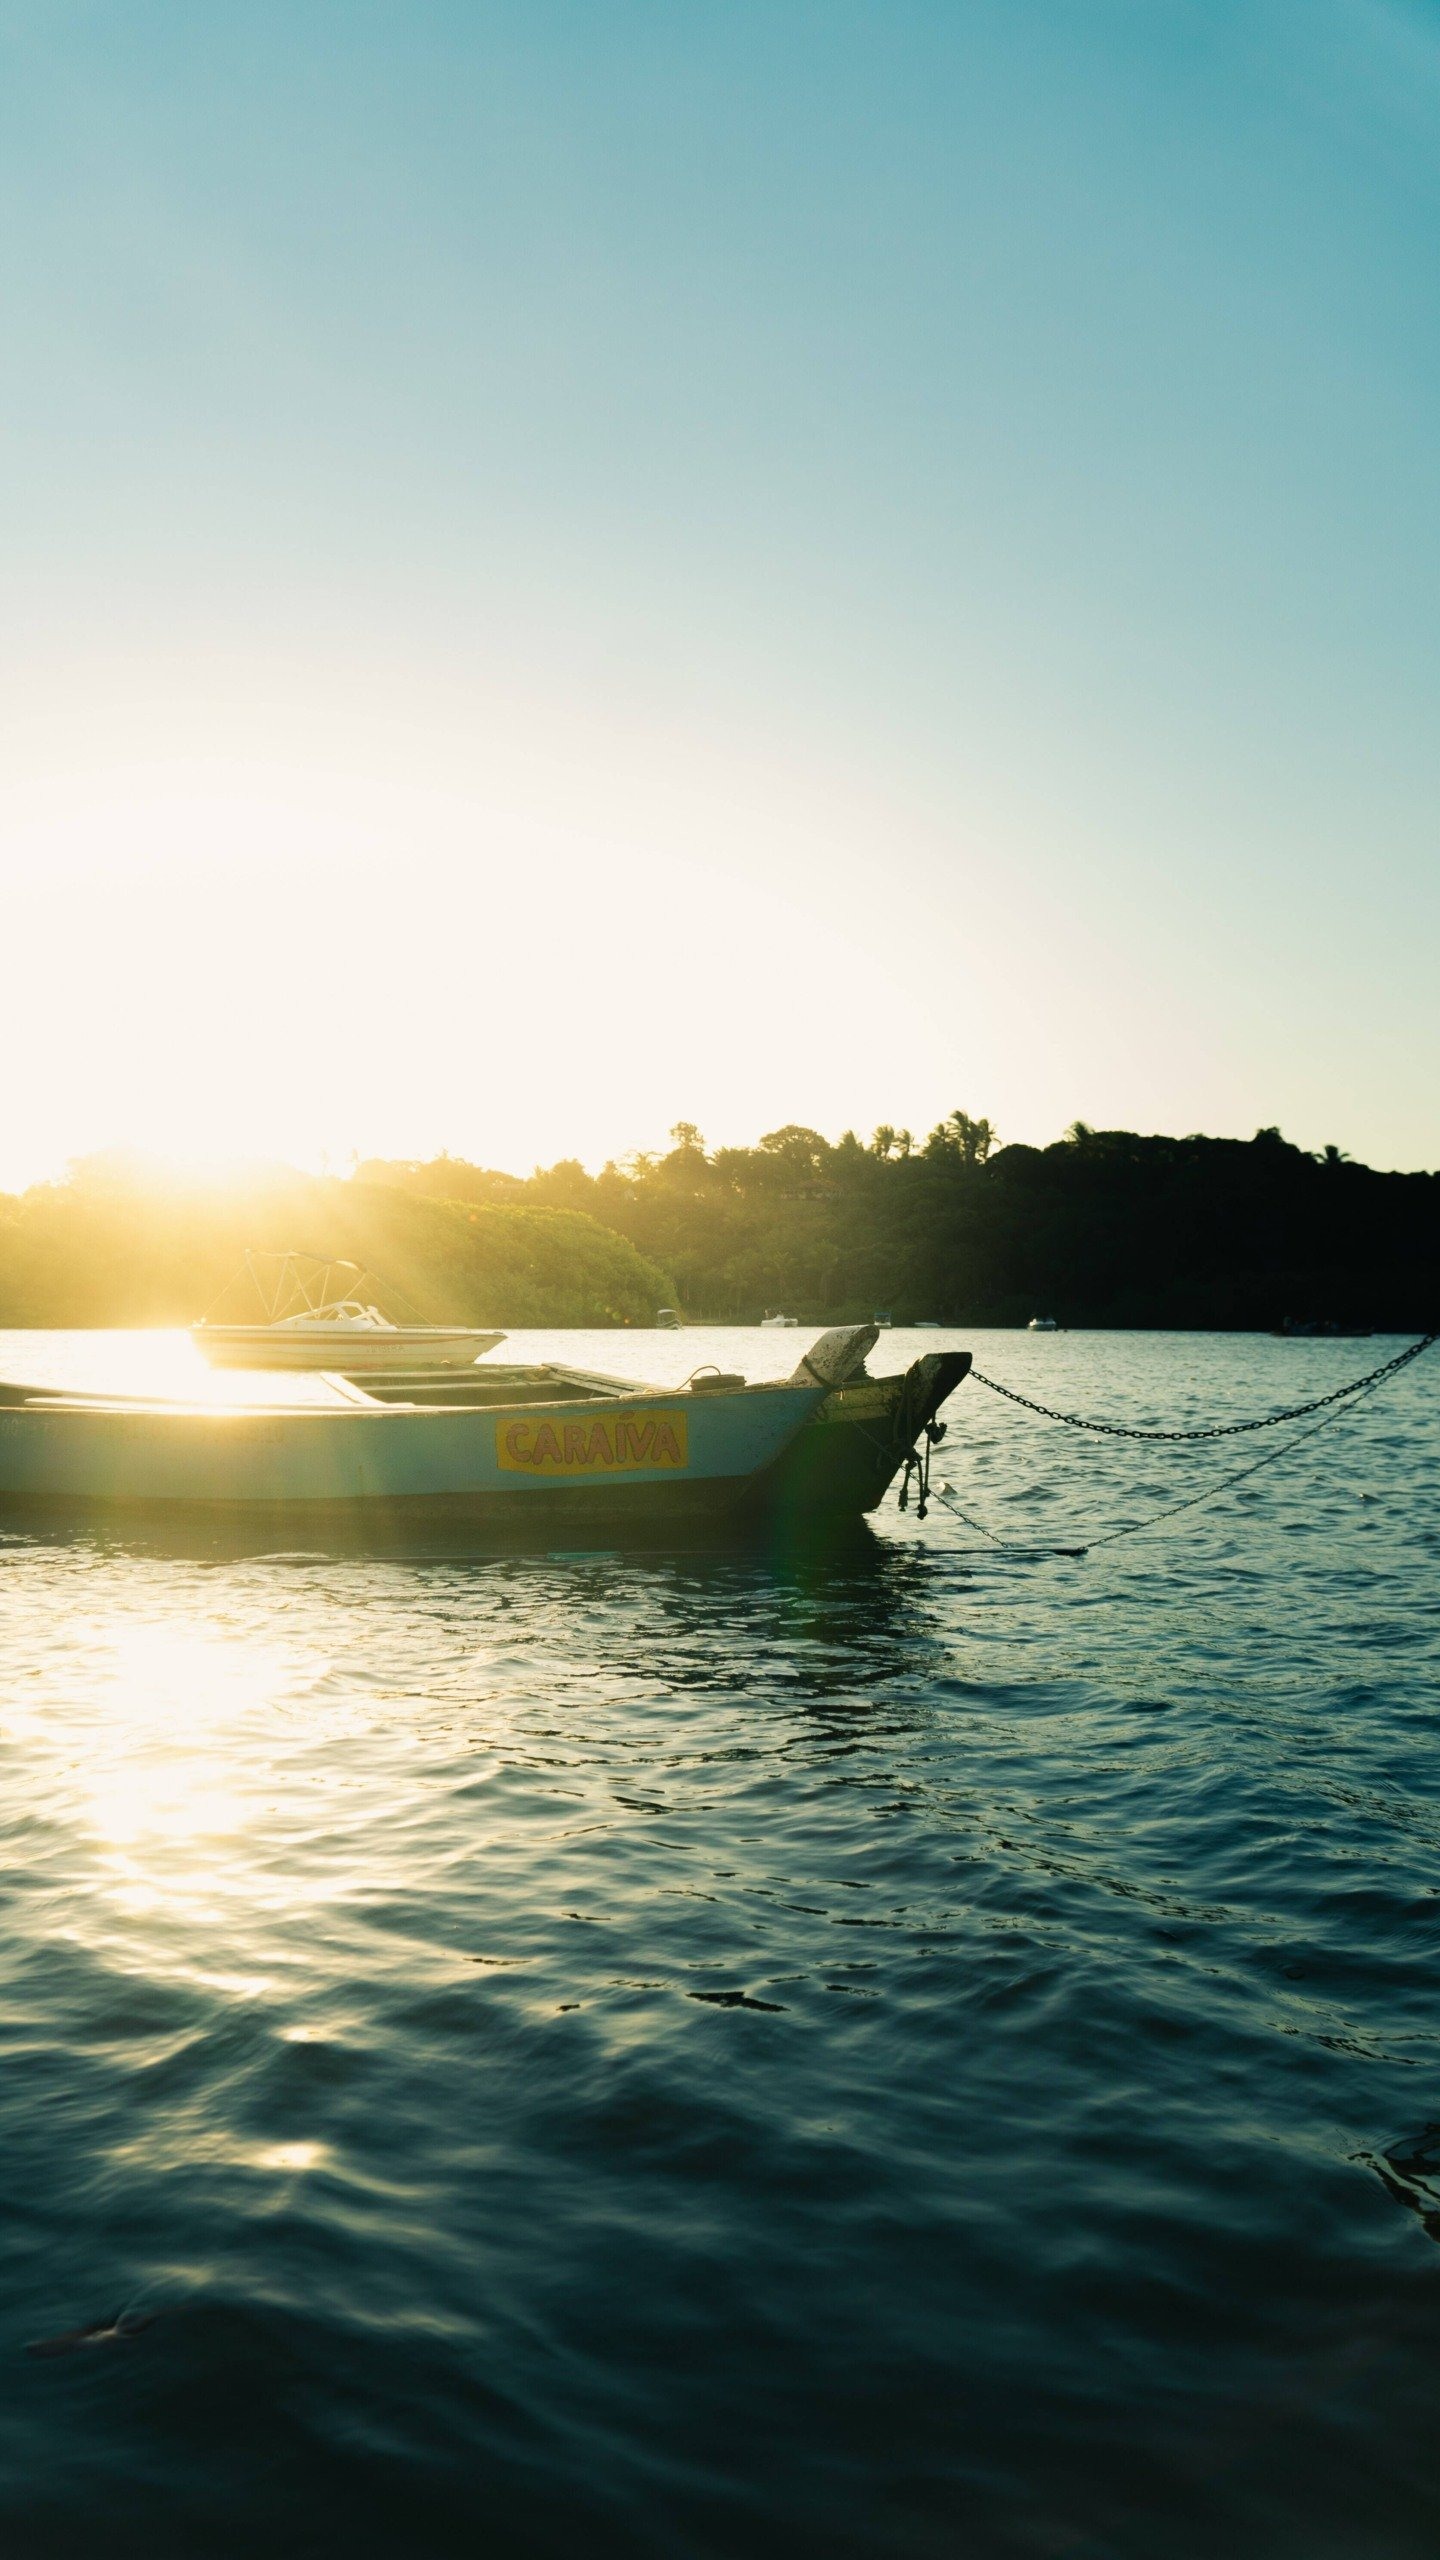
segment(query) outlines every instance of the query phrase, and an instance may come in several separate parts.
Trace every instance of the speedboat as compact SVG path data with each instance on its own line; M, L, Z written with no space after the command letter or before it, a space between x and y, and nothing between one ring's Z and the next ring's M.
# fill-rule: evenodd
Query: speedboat
M192 1329L193 1339L212 1365L269 1370L322 1370L346 1376L467 1367L504 1340L504 1333L471 1328L404 1327L389 1322L374 1307L343 1300L266 1325L225 1327L200 1324Z
M1028 1323L1027 1330L1048 1332L1059 1330L1058 1321L1052 1316L1032 1316Z
M639 1534L653 1540L765 1521L844 1523L875 1507L902 1465L908 1475L942 1431L937 1408L970 1367L968 1353L931 1353L894 1378L870 1379L864 1366L875 1328L841 1327L814 1343L787 1380L754 1383L700 1369L678 1390L551 1364L493 1366L374 1379L366 1389L334 1373L256 1398L228 1407L0 1383L0 1503L9 1508L156 1512L190 1527L237 1511L268 1526L449 1521L482 1542L531 1548Z
M295 1253L273 1256L248 1253L241 1278L253 1282L265 1314L263 1322L217 1324L208 1317L190 1329L197 1347L212 1365L267 1370L321 1370L349 1376L467 1367L504 1340L502 1331L396 1323L359 1294L335 1294L347 1279L363 1288L368 1276L360 1265Z
M794 1329L798 1327L798 1318L777 1311L767 1311L761 1319L761 1329Z

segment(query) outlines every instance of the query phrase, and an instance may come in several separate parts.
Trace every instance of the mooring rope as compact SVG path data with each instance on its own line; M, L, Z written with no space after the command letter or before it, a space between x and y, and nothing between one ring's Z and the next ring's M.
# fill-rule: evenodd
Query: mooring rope
M1183 1512L1217 1498L1231 1487L1283 1458L1353 1409L1353 1404L1334 1405L1316 1422L1287 1442L1266 1450L1259 1458L1199 1492L1149 1515L1139 1522L1127 1524L1092 1539L1090 1545L1099 1547L1147 1530Z

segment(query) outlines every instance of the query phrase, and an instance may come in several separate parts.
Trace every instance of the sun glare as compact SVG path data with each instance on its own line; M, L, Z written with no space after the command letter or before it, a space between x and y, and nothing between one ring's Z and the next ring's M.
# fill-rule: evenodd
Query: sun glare
M133 1147L183 1180L221 1186L258 1158L340 1173L358 1156L462 1155L518 1173L569 1154L590 1163L659 1141L681 1108L740 1140L786 1113L811 1113L842 1021L904 997L904 965L887 940L857 942L833 880L824 899L797 895L780 861L737 872L734 843L752 845L754 826L695 811L557 815L526 806L523 777L459 754L453 734L415 741L416 766L402 777L377 764L378 718L331 771L294 764L255 772L233 752L203 765L98 767L68 785L0 776L0 811L18 882L9 921L17 943L65 949L67 1038L59 1041L44 973L19 973L0 1030L0 1066L47 1060L43 1080L27 1075L27 1113L0 1137L0 1190L57 1178L71 1157ZM847 1043L828 1116L864 1107L869 1085Z
M126 1878L142 1888L162 1889L168 1868L148 1852L218 1840L244 1826L249 1810L246 1788L236 1780L230 1740L238 1726L271 1695L284 1669L280 1654L170 1625L150 1624L118 1638L101 1698L88 1769L91 1820L96 1833L117 1853Z

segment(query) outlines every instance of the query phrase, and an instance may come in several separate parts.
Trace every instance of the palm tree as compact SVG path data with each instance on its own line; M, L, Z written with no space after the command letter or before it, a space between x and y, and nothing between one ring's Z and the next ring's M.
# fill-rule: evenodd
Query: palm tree
M988 1117L975 1119L960 1109L950 1114L946 1125L951 1132L962 1162L968 1168L984 1163L993 1149L997 1134Z

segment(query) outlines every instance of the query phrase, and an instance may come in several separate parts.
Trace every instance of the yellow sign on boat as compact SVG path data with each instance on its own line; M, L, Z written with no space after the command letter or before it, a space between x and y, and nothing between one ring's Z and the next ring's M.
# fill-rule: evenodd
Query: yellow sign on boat
M589 1414L579 1419L510 1417L496 1422L496 1455L501 1470L549 1476L566 1476L688 1466L688 1417L684 1410L629 1411L614 1417Z

